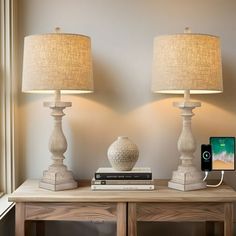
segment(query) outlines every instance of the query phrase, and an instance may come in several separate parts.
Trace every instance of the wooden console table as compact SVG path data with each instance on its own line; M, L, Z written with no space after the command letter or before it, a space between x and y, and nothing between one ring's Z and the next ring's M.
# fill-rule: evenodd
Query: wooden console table
M9 197L9 201L16 202L16 236L25 236L27 229L25 222L29 220L38 221L41 225L43 221L51 220L76 221L117 221L117 236L137 236L137 221L156 221L162 222L164 221L205 222L224 221L224 236L233 236L233 204L236 200L236 192L227 185L223 185L218 188L184 192L174 190L166 187L166 182L161 181L157 181L157 190L151 191L91 191L88 183L75 190L71 190L55 192L39 188L37 180L27 180ZM43 227L39 227L38 235L43 236ZM207 231L211 228L207 225ZM212 231L208 233L212 235Z

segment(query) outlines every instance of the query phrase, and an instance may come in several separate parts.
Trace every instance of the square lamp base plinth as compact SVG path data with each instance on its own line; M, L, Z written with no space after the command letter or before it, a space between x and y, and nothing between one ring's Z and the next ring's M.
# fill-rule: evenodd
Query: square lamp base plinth
M195 169L194 167L190 168L183 168L181 167L177 169L179 170L173 172L172 178L168 183L168 187L171 188L183 191L187 191L194 190L202 189L206 188L206 183L202 180L202 176L200 172Z
M191 184L184 184L178 183L171 181L168 182L168 187L174 189L184 191L188 191L202 189L206 188L206 184L203 182Z
M47 170L43 172L43 177L39 183L39 187L42 188L54 191L58 191L65 190L74 189L78 187L78 183L73 179L73 176L71 171L66 170L62 172L61 169L59 172L55 171Z

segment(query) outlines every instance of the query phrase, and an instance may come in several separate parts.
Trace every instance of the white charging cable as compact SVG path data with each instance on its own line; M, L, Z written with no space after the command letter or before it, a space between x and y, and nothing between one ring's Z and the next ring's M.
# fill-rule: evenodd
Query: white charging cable
M224 176L224 171L221 171L221 178L219 183L215 185L205 185L208 187L218 187L222 184ZM203 180L204 181L207 179L208 175L209 172L207 171L205 171L205 176Z
M207 171L205 171L205 175L203 179L204 182L207 178L208 176L208 174L210 172Z

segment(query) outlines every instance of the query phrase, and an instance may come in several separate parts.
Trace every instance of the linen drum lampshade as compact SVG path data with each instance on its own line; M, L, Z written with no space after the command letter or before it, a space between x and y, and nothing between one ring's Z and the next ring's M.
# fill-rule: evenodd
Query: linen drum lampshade
M175 94L182 93L186 90L190 90L190 93L196 94L215 93L223 92L222 71L221 61L220 42L219 37L209 35L186 33L185 34L181 34L162 36L156 37L154 41L153 74L151 88L153 92Z
M91 41L88 36L72 34L56 33L50 33L52 34L33 35L25 37L24 48L23 71L22 92L48 92L56 90L61 90L68 93L84 93L93 91L92 57L91 54Z

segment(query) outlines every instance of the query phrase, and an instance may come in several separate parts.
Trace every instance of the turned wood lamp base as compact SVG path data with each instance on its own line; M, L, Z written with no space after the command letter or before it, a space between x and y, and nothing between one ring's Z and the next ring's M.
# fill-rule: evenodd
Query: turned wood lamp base
M180 102L174 102L174 106L179 108L182 112L180 113L183 118L183 124L182 131L179 138L178 143L178 150L181 154L180 158L181 162L176 171L173 171L172 178L168 183L168 187L179 190L184 191L194 190L206 188L206 184L203 179L201 172L197 170L193 163L194 153L196 149L196 143L192 133L191 126L191 119L194 114L192 111L194 108L202 106L200 102L194 102L190 100L190 94L188 90L185 91L184 101Z
M53 164L49 166L49 168L43 172L43 177L39 184L39 187L46 189L55 191L73 189L78 187L77 182L73 178L72 172L67 169L66 165L63 164L64 156L65 151L66 153L67 147L67 142L62 129L62 117L65 115L63 111L66 107L71 107L71 102L61 102L61 96L60 91L56 90L55 93L55 101L51 102L44 102L44 107L48 107L52 110L51 114L54 119L54 126L49 142L49 150L52 154L52 158Z

